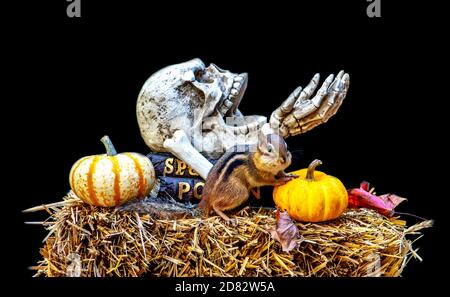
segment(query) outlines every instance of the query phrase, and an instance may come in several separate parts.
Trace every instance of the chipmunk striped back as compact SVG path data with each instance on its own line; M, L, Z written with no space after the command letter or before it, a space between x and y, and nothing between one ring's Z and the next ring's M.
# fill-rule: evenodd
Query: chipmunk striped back
M233 172L237 171L237 170L248 167L250 151L252 147L247 145L245 146L237 146L233 147L224 154L217 162L211 170L207 178L203 191L201 200L199 204L199 208L203 210L206 215L210 214L211 208L210 199L211 199L210 195L216 192L218 185L227 186L224 184L230 182L230 178Z

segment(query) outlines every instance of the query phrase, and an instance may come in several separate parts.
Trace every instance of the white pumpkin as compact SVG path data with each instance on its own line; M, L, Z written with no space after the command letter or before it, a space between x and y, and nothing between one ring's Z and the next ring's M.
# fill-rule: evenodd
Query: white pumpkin
M147 196L150 192L155 183L155 172L151 161L146 157L137 153L123 153L117 154L108 136L101 138L107 150L108 154L89 156L82 158L75 163L72 167L69 178L72 191L81 199L85 202L92 205L107 207L117 206L135 198L142 198Z

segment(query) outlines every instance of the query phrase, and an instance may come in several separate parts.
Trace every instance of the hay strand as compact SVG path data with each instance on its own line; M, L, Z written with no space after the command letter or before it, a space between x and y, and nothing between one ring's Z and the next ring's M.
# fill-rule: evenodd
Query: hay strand
M238 223L236 227L227 226L219 216L203 219L198 217L178 219L157 219L147 214L96 207L84 204L70 192L62 203L42 208L51 211L51 217L41 224L49 231L41 250L42 260L30 268L36 271L35 276L139 276L144 274L158 276L380 276L399 276L411 257L421 259L411 241L420 236L420 230L431 227L433 222L427 221L408 227L405 221L395 218L388 218L368 209L348 210L338 219L322 223L297 223L302 238L297 248L288 253L282 252L280 244L271 238L268 227L275 226L275 212L267 209L242 209L235 217Z

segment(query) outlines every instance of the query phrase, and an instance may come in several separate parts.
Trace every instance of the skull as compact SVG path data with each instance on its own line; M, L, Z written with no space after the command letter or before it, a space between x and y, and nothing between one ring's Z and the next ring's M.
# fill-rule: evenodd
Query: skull
M167 151L163 141L173 136L174 131L183 130L195 149L210 158L219 158L224 151L237 143L244 144L251 144L257 142L257 131L267 121L265 116L253 116L243 117L238 108L246 88L248 77L246 73L235 74L211 64L207 67L200 59L194 59L189 61L164 68L153 74L145 83L139 95L137 103L137 117L142 137L148 146L155 151Z

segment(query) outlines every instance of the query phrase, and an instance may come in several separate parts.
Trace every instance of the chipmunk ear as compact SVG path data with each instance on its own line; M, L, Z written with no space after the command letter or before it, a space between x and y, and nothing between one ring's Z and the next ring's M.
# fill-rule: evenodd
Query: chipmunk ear
M263 152L267 151L267 146L268 144L267 137L261 130L258 134L258 150L262 151Z

